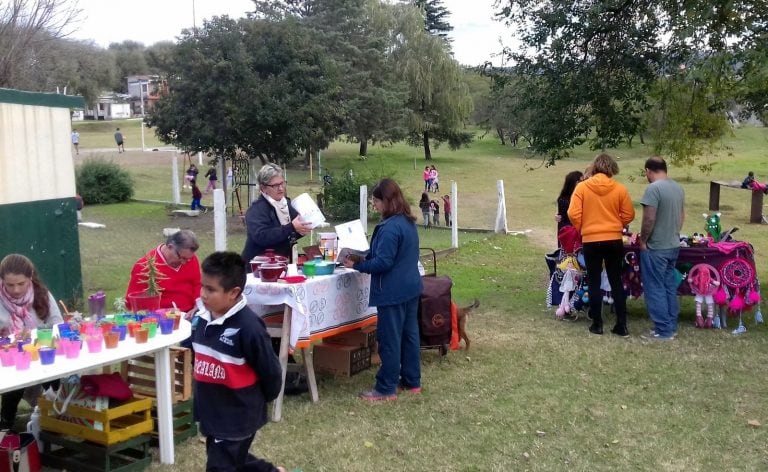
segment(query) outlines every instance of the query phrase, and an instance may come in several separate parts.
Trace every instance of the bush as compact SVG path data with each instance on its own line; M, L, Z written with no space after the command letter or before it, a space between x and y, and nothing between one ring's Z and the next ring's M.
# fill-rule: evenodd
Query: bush
M370 191L376 183L378 179L371 177L367 178L355 175L351 170L348 170L336 175L331 175L330 183L325 183L323 194L323 212L326 217L332 220L339 221L347 221L359 218L359 194L361 185L367 185Z
M115 163L98 159L88 159L76 168L76 188L86 204L102 204L123 202L128 200L134 195L134 183L131 175Z

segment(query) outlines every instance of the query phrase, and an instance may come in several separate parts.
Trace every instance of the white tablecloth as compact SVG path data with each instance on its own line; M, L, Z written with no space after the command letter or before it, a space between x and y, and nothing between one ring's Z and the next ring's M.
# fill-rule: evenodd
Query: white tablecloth
M273 313L282 313L283 303L292 307L290 346L295 347L301 344L308 344L311 339L332 334L345 328L375 318L377 308L368 306L370 290L370 276L351 269L337 268L333 275L309 277L305 282L296 284L276 283L264 283L249 273L244 293L249 307L261 316Z

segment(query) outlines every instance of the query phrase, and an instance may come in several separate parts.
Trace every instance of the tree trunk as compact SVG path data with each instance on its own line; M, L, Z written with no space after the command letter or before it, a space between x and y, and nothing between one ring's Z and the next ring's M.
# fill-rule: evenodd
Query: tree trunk
M431 151L430 152L429 141L429 135L428 131L424 131L423 136L423 142L424 148L425 160L432 160Z
M499 138L502 146L506 145L504 133L503 129L499 128L497 128L496 131Z
M310 165L310 161L312 157L311 150L311 148L307 148L304 152L304 165L305 169L309 169Z
M640 143L643 145L645 144L642 130L639 134Z
M359 152L359 156L363 157L367 157L368 140L366 139L361 139L360 141Z

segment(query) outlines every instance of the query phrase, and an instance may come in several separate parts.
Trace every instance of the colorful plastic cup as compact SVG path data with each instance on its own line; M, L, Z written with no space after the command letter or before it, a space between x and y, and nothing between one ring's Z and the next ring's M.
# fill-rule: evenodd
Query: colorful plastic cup
M66 336L67 334L71 332L71 327L69 323L61 323L57 325L58 333L59 331L59 336L62 337Z
M47 346L49 347L53 345L53 328L39 328L36 330L37 340L37 344L41 346Z
M49 365L54 363L56 354L56 350L52 347L40 347L39 353L40 361L42 365Z
M14 363L14 358L16 351L12 350L0 349L0 363L3 367L7 367L14 366L15 362Z
M97 353L101 351L103 342L103 337L100 335L96 336L90 336L86 338L86 342L89 353Z
M159 323L160 331L162 335L169 335L173 333L174 320L169 318L164 318L166 319L161 319Z
M27 343L23 345L23 350L30 353L31 357L31 361L38 361L39 359L39 347L36 345L31 343Z
M70 359L74 359L78 358L80 353L81 347L81 342L78 340L70 340L65 346L65 352L66 358Z
M105 334L111 331L114 326L116 326L115 323L111 322L102 322L100 325L101 330L102 334Z
M104 341L106 349L113 349L118 347L119 338L120 338L119 332L113 331L104 334Z
M129 332L130 337L135 337L135 331L140 328L141 328L141 323L137 322L130 322L127 324L128 330L128 334Z
M142 327L135 330L134 335L136 343L140 343L139 344L148 342L149 333L149 329L147 328Z
M180 326L180 322L182 318L182 314L178 314L172 317L173 321L173 330L178 330Z
M15 363L16 370L25 370L29 369L32 360L32 356L31 352L27 351L23 351L21 352L15 352L14 365Z
M149 338L153 338L156 336L157 332L157 323L153 322L142 322L142 328L144 328L148 329L148 336Z
M124 341L126 337L128 330L128 329L127 325L123 324L124 325L118 325L112 328L112 332L117 332L119 335L119 341Z

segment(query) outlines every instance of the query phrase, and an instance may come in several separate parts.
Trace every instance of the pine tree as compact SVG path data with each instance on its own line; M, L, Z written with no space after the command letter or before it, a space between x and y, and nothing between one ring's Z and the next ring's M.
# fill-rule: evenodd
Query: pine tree
M414 0L414 4L423 11L425 22L425 28L431 35L440 37L444 39L448 40L448 33L454 29L448 22L448 18L451 14L449 10L442 4L442 0Z

